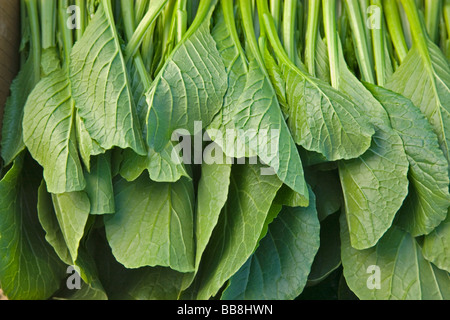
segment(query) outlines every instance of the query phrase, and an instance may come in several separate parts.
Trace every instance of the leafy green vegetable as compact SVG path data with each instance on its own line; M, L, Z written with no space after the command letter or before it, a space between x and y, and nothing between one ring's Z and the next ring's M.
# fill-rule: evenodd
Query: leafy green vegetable
M450 277L448 273L439 269L423 257L419 244L411 235L395 226L391 228L374 248L359 251L352 248L349 242L348 228L345 223L345 219L341 219L342 261L347 282L351 290L361 299L375 299L386 300L390 299L415 300L449 300ZM377 278L375 272L379 272L379 290L371 290L371 285L376 286ZM371 273L374 277L372 281L370 277Z
M286 300L295 298L302 292L314 258L319 246L319 223L315 207L314 194L310 195L311 206L307 208L293 208L285 207L270 225L266 236L262 239L258 248L240 270L230 279L230 283L222 295L222 299L231 300L252 300L256 299L275 300Z
M44 233L37 217L37 191L40 184L40 170L25 152L16 158L12 167L0 182L1 197L0 206L0 213L1 217L0 224L0 246L1 250L0 271L1 287L10 299L22 300L47 299L59 288L60 282L65 275L64 265L58 258L51 246L46 242Z
M116 211L114 215L105 218L105 227L108 241L117 260L128 268L137 268L147 266L166 266L181 272L189 272L194 270L193 212L194 206L194 192L192 183L185 178L173 184L167 183L158 183L151 181L147 176L142 176L134 182L128 182L119 178L114 185L114 195L116 207ZM140 234L145 234L145 237L135 237Z
M0 292L10 299L97 300L359 300L450 300L450 158L448 137L450 94L450 0L344 0L189 0L21 0L20 71L11 85L2 126L0 176Z

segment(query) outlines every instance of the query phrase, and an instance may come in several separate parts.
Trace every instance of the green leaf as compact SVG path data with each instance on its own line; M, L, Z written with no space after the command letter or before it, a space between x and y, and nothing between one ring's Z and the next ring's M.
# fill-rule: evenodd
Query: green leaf
M375 247L360 251L353 248L350 243L348 228L345 221L345 216L341 216L341 224L342 262L344 269L344 275L351 290L362 300L448 300L450 296L450 280L449 273L437 268L423 257L421 249L416 240L408 233L394 225L383 237ZM379 279L379 289L370 289L377 284Z
M24 141L34 159L38 161L44 169L44 176L49 192L57 194L84 190L86 184L77 149L76 132L74 128L74 103L71 97L70 83L66 73L63 69L59 69L40 81L30 95L24 111L23 128Z
M86 192L72 192L74 193L56 194L58 195L52 194L53 204L58 222L71 257L72 261L76 261L78 256L78 249L82 238L84 234L85 227L90 213L90 202Z
M114 20L110 1L103 0L96 13L86 29L84 35L74 46L71 52L70 71L70 80L72 84L72 93L80 116L88 133L103 149L109 150L116 146L125 149L129 148L140 154L145 156L145 149L132 95L125 65Z
M112 214L115 212L114 195L112 180L111 163L111 153L107 153L106 155L100 155L94 158L93 158L90 172L85 172L86 186L85 191L89 198L91 204L90 209L90 214L95 215Z
M424 237L423 250L423 254L426 259L430 261L438 267L443 270L450 272L450 214L448 214L446 220L439 225L434 231Z
M438 139L431 126L421 111L406 98L383 88L367 85L368 89L383 106L388 113L392 127L402 138L405 150L410 166L408 177L410 182L409 194L399 214L397 223L411 233L414 237L430 233L446 218L450 204L448 168L448 163L439 145Z
M218 222L220 214L227 200L229 192L231 169L231 165L225 164L203 164L201 167L201 177L199 181L197 192L197 199L195 232L196 244L196 269L200 265L202 255L208 244L212 234Z
M337 213L329 216L320 223L320 247L314 259L308 279L308 285L315 285L322 281L327 277L341 265L341 252L339 220L340 215Z
M208 246L204 252L198 273L194 282L187 293L201 300L208 299L216 294L225 282L240 269L252 254L256 246L274 197L277 191L281 186L281 182L274 176L265 176L260 174L261 165L236 165L232 168L230 188L227 202L220 215L219 220L209 241Z
M166 147L159 153L148 147L148 156L140 156L129 150L124 150L124 159L120 168L120 174L128 181L135 181L146 169L151 180L157 182L176 182L183 177L190 178L182 159L175 151L176 151L172 143L168 143Z
M48 243L52 246L58 256L64 263L68 265L72 265L73 261L64 238L64 236L59 225L59 223L55 213L51 194L48 193L46 188L45 181L42 181L38 191L38 203L37 208L39 221L41 225L45 232L45 238Z
M144 175L132 183L119 178L114 184L116 214L104 218L107 237L115 258L127 268L137 268L145 266L165 266L181 272L189 272L194 271L193 211L194 207L194 191L192 181L184 178L175 183L160 183L154 182Z
M423 56L418 48L414 45L404 61L387 83L386 88L403 95L411 100L422 112L428 119L439 139L440 146L443 151L446 158L450 162L450 115L449 111L450 105L450 67L448 62L438 47L431 40L427 40L427 47L429 57Z
M351 100L339 91L335 90L328 84L318 79L314 79L287 65L282 65L283 72L286 83L287 100L289 105L287 122L296 143L308 150L322 154L330 161L355 158L362 155L370 146L374 130L362 107Z
M133 277L132 277L127 289L128 294L133 298L137 300L178 300L181 291L184 274L173 270L169 268L158 267L152 268L146 267L148 268L139 269Z
M308 199L307 186L302 174L303 170L302 163L293 139L286 124L277 99L276 92L270 81L270 77L262 69L254 57L249 56L249 65L239 53L239 44L235 43L226 24L221 20L212 34L217 41L220 53L227 69L229 86L221 113L216 118L214 122L209 128L208 132L211 137L224 151L227 156L236 158L258 156L262 162L271 167L282 181L292 189ZM233 133L230 138L229 132Z
M0 281L3 292L12 300L36 300L49 298L60 286L60 282L65 276L65 268L53 249L45 239L45 234L39 222L37 212L37 191L42 178L39 168L32 162L26 154L22 154L15 160L13 165L0 182L0 226Z
M310 184L317 199L317 210L320 222L324 220L329 216L339 211L343 203L343 199L342 190L339 179L339 176L336 170L331 171L311 170L307 170L307 180Z
M282 186L277 193L277 194L274 200L274 204L291 207L307 207L309 204L309 199L304 196L294 191L286 185L283 184Z
M159 267L147 267L136 269L127 269L115 259L107 242L106 237L103 233L105 229L98 229L93 233L93 237L89 240L94 246L94 258L97 265L97 269L100 270L99 277L110 300L136 299L139 300L177 300L180 294L185 274L177 272L169 268Z
M2 127L1 155L5 162L5 166L11 164L14 159L26 148L23 140L23 129L22 125L24 113L24 108L28 98L28 96L32 91L36 84L32 79L35 79L34 70L34 60L30 57L22 67L16 78L13 81L10 89L11 93L4 108L4 115Z
M76 110L75 123L77 138L79 155L88 171L92 170L91 169L91 156L96 156L105 153L105 151L97 142L93 140L86 129L84 122L80 119L79 115L78 110Z
M310 194L311 204L309 208L293 208L285 207L270 225L266 235L255 252L239 271L231 278L228 286L221 297L225 300L235 300L239 299L246 300L287 300L296 298L303 290L315 256L319 248L319 234L320 226L315 207L315 199L314 194Z
M409 165L402 139L392 128L387 114L381 105L364 86L348 69L341 53L339 90L347 95L357 104L365 108L365 113L369 115L376 129L371 146L367 152L360 157L352 160L339 162L339 171L345 204L345 211L349 225L352 246L357 249L365 249L374 246L392 224L395 216L401 207L408 193L409 182L407 176Z
M161 152L171 140L173 133L177 130L188 130L191 135L195 135L196 122L201 122L203 128L207 127L222 107L223 99L227 89L227 77L224 65L216 48L216 44L209 31L210 19L215 5L211 5L202 21L194 23L189 32L173 51L157 76L147 94L147 102L149 106L149 111L147 119L147 141L149 146L157 152Z

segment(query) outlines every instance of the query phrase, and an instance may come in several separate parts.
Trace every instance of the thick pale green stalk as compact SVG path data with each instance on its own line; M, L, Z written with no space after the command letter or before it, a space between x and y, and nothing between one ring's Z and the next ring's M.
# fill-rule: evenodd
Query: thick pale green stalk
M281 0L270 0L270 10L273 17L276 30L279 30L280 25L281 13Z
M76 0L75 3L77 7L78 7L80 11L80 15L78 18L78 24L76 31L76 40L80 40L83 35L86 28L86 0Z
M123 17L125 32L127 39L131 39L134 33L136 24L135 21L135 16L134 5L132 1L126 0L121 0L121 9ZM143 60L141 55L138 50L134 57L134 63L141 80L143 83L145 89L148 89L150 87L151 83L150 77L147 71Z
M425 10L424 8L426 26L429 36L432 41L436 43L439 37L439 27L441 8L442 5L441 0L425 0Z
M309 0L307 26L306 30L305 47L305 63L308 71L312 76L316 76L315 67L315 58L316 46L318 34L319 20L320 6L321 0Z
M144 16L148 8L149 4L149 0L135 0L135 15L134 20L135 18L136 23L140 23Z
M367 29L366 31L367 26L365 25L358 0L345 0L347 11L349 15L349 21L352 29L352 33L354 38L354 43L356 47L356 51L362 75L364 81L374 84L375 80L372 63L373 59L371 56L370 46L366 35Z
M177 13L176 11L177 17L177 42L180 42L184 36L186 32L187 28L187 0L178 0L177 5Z
M328 52L330 65L330 69L331 83L334 88L339 88L339 56L338 37L336 19L336 0L323 0L323 9L325 32L326 37L327 41Z
M383 0L383 9L385 14L386 20L387 25L392 42L400 62L401 64L407 55L409 50L405 38L402 23L399 12L398 8L397 1L391 0Z
M239 5L241 13L242 23L248 47L250 51L257 61L262 71L263 70L267 73L263 59L258 45L258 41L256 40L256 36L254 28L253 16L254 12L251 5L250 1L246 0L240 0ZM270 10L269 12L267 8L267 13L271 15ZM264 12L257 12L262 15ZM274 25L274 33L276 31Z
M136 29L132 37L128 43L125 50L125 59L127 60L134 56L142 42L144 36L151 25L154 22L168 2L168 0L152 0L150 3L149 9L148 11Z
M385 40L384 19L383 10L381 0L371 0L371 6L377 6L381 11L381 17L380 28L372 28L372 34L373 48L374 56L375 68L377 83L380 86L384 86L387 79L385 79L386 72L385 68L386 68L385 52L386 54Z
M59 30L61 36L63 48L64 57L63 64L67 67L70 60L70 55L73 45L73 35L72 30L68 28L67 23L67 9L69 5L69 0L59 0L58 4L58 8Z
M296 56L295 32L296 22L297 0L284 0L284 7L282 27L283 40L285 49L290 59L295 62Z
M272 17L267 4L265 0L257 0L258 8L259 13L261 18L260 23L264 25L265 32L271 44L274 51L280 62L286 64L292 68L296 68L295 64L289 57L284 49L283 45L280 40ZM246 0L240 0L241 11L245 4ZM243 18L244 24L244 30L245 28L246 18ZM250 10L250 6L246 6L246 11ZM251 15L251 11L250 13L246 12L247 15ZM246 35L247 40L250 35ZM249 34L251 31L249 29Z
M125 34L127 38L127 39L131 39L134 33L136 24L135 15L134 1L125 0L121 0L121 10L124 23Z
M55 47L56 43L56 37L55 39L56 29L56 2L53 0L40 0L40 13L41 29L41 33L42 49L47 49L51 47Z
M25 0L25 2L27 9L29 20L31 35L31 54L34 60L34 83L38 83L40 79L41 50L41 46L40 29L38 9L37 0Z
M450 39L450 0L445 0L445 2L443 6L443 13L448 36Z
M423 58L430 62L425 65L431 66L431 58L429 54L428 46L427 41L428 35L425 27L420 17L417 5L415 0L401 0L403 7L410 22L411 31L414 42L419 51Z
M246 56L241 44L237 30L234 12L233 1L225 0L221 0L221 6L223 11L224 17L225 22L227 26L234 44L238 50L240 56L242 60L242 61L246 61ZM247 70L247 65L248 64L244 63L244 66Z

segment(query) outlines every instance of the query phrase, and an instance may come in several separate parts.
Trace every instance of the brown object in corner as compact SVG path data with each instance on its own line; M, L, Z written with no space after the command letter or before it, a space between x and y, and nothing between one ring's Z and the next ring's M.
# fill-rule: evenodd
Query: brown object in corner
M19 66L20 25L20 0L1 0L0 3L0 129L3 121L3 115L5 103L10 93L11 82L17 74ZM0 132L0 140L1 138L1 130Z

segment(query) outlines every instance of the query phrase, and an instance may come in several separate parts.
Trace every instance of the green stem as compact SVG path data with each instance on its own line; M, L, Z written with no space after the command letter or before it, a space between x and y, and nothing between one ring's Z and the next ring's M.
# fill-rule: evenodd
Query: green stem
M26 5L29 19L31 35L31 56L33 57L34 65L34 83L38 83L40 79L41 53L41 46L39 20L38 8L36 0L25 0Z
M144 16L146 11L147 11L149 3L149 0L135 0L135 16L134 18L137 23L140 23Z
M320 5L320 0L309 0L308 13L307 27L306 31L305 48L305 63L308 71L312 76L316 76L315 60L316 46L318 34L319 21Z
M380 16L382 20L380 23L380 28L373 28L372 31L373 48L374 56L375 68L377 83L380 87L385 85L386 67L385 52L386 54L384 27L383 14L383 10L381 0L371 0L371 6L377 6L380 10Z
M443 6L443 12L445 23L447 30L447 34L450 39L450 0L445 0L445 2Z
M125 34L127 38L127 39L131 39L134 33L135 29L136 22L135 21L135 16L134 1L125 0L121 0L121 10L124 24Z
M127 61L134 56L142 42L144 36L151 25L154 22L168 2L168 0L152 0L150 3L149 9L148 11L136 29L133 35L127 45L125 51L125 58Z
M425 20L426 26L429 36L432 41L436 43L438 41L439 35L440 10L442 5L441 0L425 0Z
M84 33L86 28L86 0L76 0L75 3L76 5L79 9L80 15L78 18L78 24L79 24L76 30L76 41L80 40Z
M276 30L279 30L280 25L281 9L281 1L279 0L270 0L270 9L272 16L273 17Z
M179 42L182 40L187 29L187 0L178 0L177 7L177 42Z
M47 49L51 47L55 47L56 43L56 37L55 39L56 29L56 24L55 20L56 16L56 2L53 0L40 0L41 36L42 45L42 49Z
M430 62L431 60L428 49L427 41L429 40L427 32L422 20L420 17L418 9L415 0L401 0L404 9L410 23L410 27L414 43L422 56L428 61ZM431 63L427 64L430 65Z
M284 0L283 24L283 38L284 46L288 55L291 60L295 62L296 56L295 34L296 20L297 4L297 0Z
M221 6L223 11L224 17L225 22L229 31L233 42L236 47L241 58L244 63L246 59L245 53L240 42L239 36L237 30L234 11L233 2L228 0L221 0ZM247 64L243 63L247 72Z
M136 24L135 19L134 2L127 0L121 0L121 8L125 30L125 34L127 39L131 39L134 33ZM147 71L143 60L141 55L138 50L134 56L134 63L140 78L142 82L145 89L147 89L151 86L151 82L150 77Z
M340 68L339 57L338 36L336 18L336 0L323 0L324 29L327 41L328 53L329 57L330 71L331 83L334 88L339 88L339 72Z
M352 33L354 37L354 42L359 63L362 75L364 81L371 83L375 83L375 77L373 72L371 52L369 50L369 44L368 40L366 36L366 25L364 24L362 15L358 0L345 0L347 11L349 15L349 19L352 30Z
M261 15L261 24L263 24L266 34L275 53L279 61L283 64L285 64L291 68L297 69L295 62L290 59L285 50L278 35L275 25L267 4L266 0L257 0L258 7L258 11ZM250 34L246 34L247 40L251 35L252 30L250 30L251 28L245 26L246 20L247 20L243 14L244 29L249 29L248 32ZM246 0L240 0L241 10L245 7ZM253 35L252 42L254 41L257 48L256 40ZM246 11L251 10L247 6ZM247 15L251 15L251 13L246 13Z
M70 55L73 45L73 35L72 30L67 27L67 9L69 5L69 0L59 0L58 4L59 8L58 18L59 20L59 31L61 35L64 57L63 61L66 68L68 67L70 59Z
M394 47L401 64L407 56L409 50L405 39L402 22L398 8L397 2L393 0L383 0L383 9L385 14L388 30Z
M252 55L257 61L261 69L266 73L267 73L265 66L259 47L254 28L253 14L254 12L252 8L252 4L247 0L240 0L239 5L241 13L242 23L245 35L246 42L249 49ZM270 14L269 10L268 12L269 16ZM263 14L261 11L259 14Z

